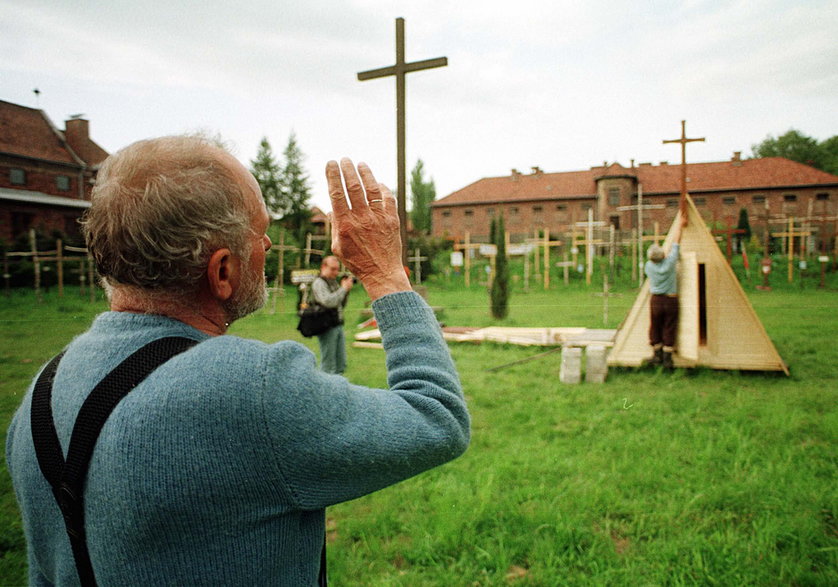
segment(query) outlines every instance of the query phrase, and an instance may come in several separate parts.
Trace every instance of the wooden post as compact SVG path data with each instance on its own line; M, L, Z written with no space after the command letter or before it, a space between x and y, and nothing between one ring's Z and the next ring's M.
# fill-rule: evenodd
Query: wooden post
M57 239L56 244L57 277L58 283L58 294L59 298L63 298L63 244L62 239Z
M407 239L406 228L407 224L406 207L406 145L405 101L406 89L406 74L411 72L446 66L447 58L443 57L407 63L405 59L404 26L404 18L396 18L396 61L395 65L357 73L357 80L362 81L395 75L397 90L396 110L397 116L397 200L402 248L402 264L407 266Z
M428 259L428 257L424 257L420 255L420 249L416 248L414 251L414 256L408 258L408 261L414 262L414 283L421 286L421 262Z
M88 264L87 262L88 278L89 300L92 304L95 300L95 293L94 270L94 264L92 256L88 255Z
M11 276L9 270L8 254L4 250L3 261L3 270L4 286L4 290L6 297L10 297L10 278Z
M686 196L687 192L686 187L687 166L686 161L686 144L690 142L703 142L706 138L687 138L685 130L685 120L681 120L682 132L681 137L677 139L667 140L663 140L663 144L672 143L680 143L682 159L681 164L681 189L679 207L681 214L681 218L685 217L687 213L686 206Z
M29 229L29 235L30 247L33 264L34 276L34 287L37 300L40 302L42 301L41 290L41 275L40 260L38 256L36 237L35 229Z

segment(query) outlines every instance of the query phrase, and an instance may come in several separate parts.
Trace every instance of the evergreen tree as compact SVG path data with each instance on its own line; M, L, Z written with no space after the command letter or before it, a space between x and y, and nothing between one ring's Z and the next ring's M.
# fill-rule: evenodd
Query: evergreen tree
M272 217L283 217L287 212L280 185L280 168L274 157L273 150L267 138L263 136L255 159L251 160L251 172L259 185L267 208Z
M491 238L497 249L495 265L495 273L490 293L491 299L491 311L493 318L502 319L506 317L508 313L509 281L509 276L505 244L505 229L503 215L498 216L497 223L493 218L491 228Z
M431 213L430 204L435 200L436 196L435 185L432 178L427 183L424 179L424 166L423 162L420 158L411 172L410 186L411 192L411 208L410 217L415 231L427 234L431 232Z
M291 132L287 146L284 151L284 165L280 172L280 186L284 208L283 223L301 245L305 243L305 235L310 229L311 212L310 207L311 188L308 184L308 177L303 166L304 156L297 144L295 133Z

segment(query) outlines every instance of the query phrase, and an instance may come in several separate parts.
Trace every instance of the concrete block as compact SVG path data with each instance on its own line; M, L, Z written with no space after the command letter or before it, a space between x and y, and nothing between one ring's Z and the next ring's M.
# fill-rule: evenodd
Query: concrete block
M586 350L586 367L585 371L586 377L586 382L597 383L603 383L607 375L607 349L601 345L589 345Z
M582 353L580 348L576 347L564 347L562 350L562 355L560 373L560 381L563 383L568 383L572 384L581 382L581 363Z

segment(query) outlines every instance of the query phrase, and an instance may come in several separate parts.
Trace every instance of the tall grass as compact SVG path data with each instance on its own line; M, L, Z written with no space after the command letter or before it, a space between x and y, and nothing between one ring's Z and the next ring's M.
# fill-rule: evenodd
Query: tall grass
M468 453L454 462L367 497L328 510L329 572L335 585L423 586L476 585L838 585L838 494L835 481L838 383L837 298L835 291L773 280L774 292L746 288L759 317L791 370L791 378L774 374L681 370L669 374L657 371L612 370L606 384L559 384L559 354L489 372L489 368L534 355L538 350L494 344L451 345L473 416L473 441ZM601 285L587 287L579 281L544 292L534 286L528 294L513 286L509 317L502 322L490 318L487 290L440 280L429 285L429 303L442 308L441 320L450 325L579 326L616 328L637 293L625 283L610 300L608 324L603 324L603 299L594 295ZM15 294L0 310L2 380L0 384L0 423L5 428L29 379L41 364L83 329L103 306L49 297L39 306L30 295ZM25 548L6 469L0 471L0 585L25 583ZM301 338L295 329L291 289L275 315L264 310L232 326L233 334L270 341L293 337L315 350L317 341ZM381 351L349 348L349 379L370 386L385 386L384 358ZM361 291L352 293L348 315L355 316L364 304Z

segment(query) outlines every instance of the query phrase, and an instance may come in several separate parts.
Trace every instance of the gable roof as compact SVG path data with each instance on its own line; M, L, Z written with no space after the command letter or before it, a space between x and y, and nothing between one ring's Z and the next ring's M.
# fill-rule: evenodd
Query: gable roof
M43 111L0 100L0 152L30 158L78 166L85 164L79 153L74 152L67 143L65 133L57 128ZM107 156L107 152L90 140L90 152L89 156L92 160L85 162L90 165L98 163Z
M522 174L514 171L511 176L484 178L432 203L432 207L562 199L589 199L597 197L597 180L612 177L630 177L643 185L644 195L680 194L681 166L664 164L656 166L644 164L636 167L625 168L617 162L607 166L594 167L586 171ZM738 190L773 189L826 185L838 186L838 176L780 157L687 164L688 189L690 193Z

